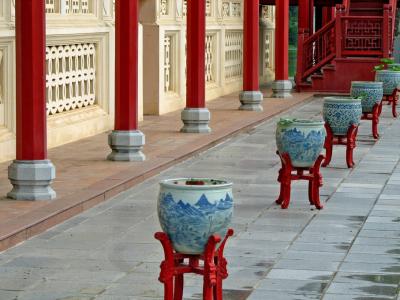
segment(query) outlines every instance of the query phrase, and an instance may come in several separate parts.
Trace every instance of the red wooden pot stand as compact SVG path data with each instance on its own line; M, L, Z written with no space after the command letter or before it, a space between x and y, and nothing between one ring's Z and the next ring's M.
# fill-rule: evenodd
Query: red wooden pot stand
M392 93L391 95L384 95L382 102L383 101L388 102L388 105L392 105L392 114L394 118L397 118L397 112L396 108L399 100L398 91L400 91L398 88L395 88Z
M323 184L322 175L320 172L320 168L325 156L321 155L319 156L313 166L309 168L305 167L293 167L290 157L288 153L283 153L281 156L278 151L277 153L281 159L282 167L279 172L278 182L280 182L280 194L275 203L280 204L282 209L287 209L290 203L291 189L291 181L296 180L308 180L309 182L308 192L309 196L309 201L311 205L315 205L316 209L321 209L324 207L320 202L319 189ZM294 170L295 174L291 174ZM309 174L305 174L306 171Z
M209 239L203 254L199 255L190 255L178 253L174 250L171 242L167 234L163 232L159 232L155 234L155 238L159 240L162 244L165 256L165 260L160 265L161 270L159 278L159 281L164 284L164 300L183 300L184 274L191 273L197 274L203 276L203 300L223 300L222 295L222 281L228 277L227 268L227 261L223 254L224 249L227 239L235 234L233 229L229 229L224 239L218 248L217 247L222 238L216 235L212 235ZM201 260L205 263L200 264Z
M359 125L351 125L348 130L347 135L345 136L334 135L332 130L328 123L325 123L325 126L327 134L324 146L326 150L326 157L322 166L327 167L331 161L333 149L333 145L346 145L346 160L348 168L352 168L355 165L353 157L353 152L356 147L356 139L358 131Z
M379 138L379 134L378 129L379 119L382 112L382 107L383 105L382 100L379 104L375 104L373 108L372 112L363 112L361 119L364 120L371 120L372 122L372 133L374 138L377 139Z

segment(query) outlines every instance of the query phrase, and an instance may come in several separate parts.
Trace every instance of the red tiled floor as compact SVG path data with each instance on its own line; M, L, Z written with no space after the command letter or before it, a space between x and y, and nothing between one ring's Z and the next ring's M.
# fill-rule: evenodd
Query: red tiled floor
M178 162L187 158L197 152L202 151L230 136L241 131L251 128L257 124L310 98L310 93L297 94L291 99L280 99L264 98L264 113L240 111L237 109L239 105L237 94L223 97L207 103L213 117L210 125L213 130L211 134L186 134L178 133L182 125L180 118L180 110L160 117L150 116L146 117L140 128L146 135L146 145L143 150L147 158L145 162L137 163L111 162L104 160L110 151L107 142L107 133L101 134L49 150L49 157L56 166L57 177L53 184L57 194L57 199L53 201L40 201L32 202L8 200L4 197L0 199L0 251L43 231L117 194ZM5 195L11 188L7 176L8 162L0 164L0 195ZM264 91L266 95L271 92Z

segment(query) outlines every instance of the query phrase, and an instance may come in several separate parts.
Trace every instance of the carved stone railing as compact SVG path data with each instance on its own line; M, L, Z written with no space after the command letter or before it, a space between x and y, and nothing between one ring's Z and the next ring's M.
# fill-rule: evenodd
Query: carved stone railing
M242 2L240 1L229 0L226 0L222 1L222 13L221 13L223 18L241 18L242 16Z
M176 70L174 70L175 62L174 58L175 46L175 36L172 34L166 34L164 38L164 91L167 93L172 92L176 92L175 78L176 76Z
M46 13L51 14L64 14L68 15L87 14L94 14L93 7L93 0L46 0L45 9L46 9Z
M242 0L206 0L206 17L212 17L217 16L220 18L241 18L243 14ZM186 16L187 12L187 0L158 0L158 16L162 19L181 18Z
M260 9L260 45L259 49L260 57L259 63L260 79L260 83L264 84L270 82L274 80L275 66L275 61L274 63L275 55L274 43L275 37L275 7L273 6L262 5Z
M52 115L94 105L96 101L96 44L77 44L52 46L46 48L46 55L47 73L46 77L47 99L47 114Z
M207 33L206 36L205 60L206 64L205 65L205 73L206 83L212 83L216 81L216 56L215 58L216 52L216 35L212 33Z
M243 73L242 69L243 69L243 31L230 30L225 33L225 64L224 62L225 70L225 80L233 80L241 77Z
M144 51L144 64L148 67L144 68L144 80L147 84L147 89L144 90L144 114L161 114L176 110L184 107L186 96L186 28L187 0L152 0L154 5L142 6L145 11L142 16L143 25L147 40ZM207 89L206 96L207 100L240 90L242 83L243 7L244 0L206 0L206 20L205 75ZM158 75L159 81L154 81L154 74ZM159 57L158 63L154 63L154 57Z

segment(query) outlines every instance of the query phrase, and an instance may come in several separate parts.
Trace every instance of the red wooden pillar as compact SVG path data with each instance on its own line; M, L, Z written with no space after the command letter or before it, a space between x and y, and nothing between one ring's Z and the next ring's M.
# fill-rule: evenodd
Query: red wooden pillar
M51 161L47 159L46 106L46 83L45 60L46 35L45 24L45 0L17 0L15 4L16 20L16 129L16 160L9 166L8 175L13 188L8 197L20 200L47 200L55 198L56 194L50 185L55 176L55 169Z
M206 19L206 5L205 0L189 0L187 3L187 72L186 95L186 107L180 115L184 125L180 132L191 133L207 133L211 131L209 127L210 113L206 107L205 98L205 59Z
M310 7L311 3L310 0L299 0L298 3L298 28L307 31L309 34L312 22L310 14L311 10Z
M390 46L391 40L393 37L391 36L392 28L390 25L389 19L391 14L392 6L390 5L384 5L383 10L383 18L382 43L383 57L385 58L389 58L390 56Z
M331 7L323 7L322 14L322 26L324 26L332 20L334 19L335 13L335 8Z
M298 0L298 35L297 58L296 81L297 90L300 90L300 85L303 81L302 74L303 76L304 60L304 53L303 44L305 40L309 37L310 29L310 15L309 17L310 11L310 0Z
M143 133L138 130L138 44L139 46L138 35L139 24L138 15L138 0L117 0L115 3L115 12L116 16L115 25L115 32L116 38L115 42L116 52L115 95L115 126L114 130L109 136L109 144L112 150L108 157L109 160L118 161L143 161L145 158L142 149L145 143L145 137Z
M342 17L345 13L345 6L337 3L336 8L336 22L335 26L336 36L336 58L341 58L342 56L343 39L342 22Z
M240 96L240 101L242 105L240 106L240 110L263 111L262 104L263 96L259 89L259 0L253 0L251 1L244 1L244 26L243 30L244 34L243 57L243 90Z
M289 51L289 0L281 0L276 2L276 20L275 43L275 80L272 87L273 91L273 97L278 98L285 98L291 96L292 84L288 77L289 67L289 59L288 55Z

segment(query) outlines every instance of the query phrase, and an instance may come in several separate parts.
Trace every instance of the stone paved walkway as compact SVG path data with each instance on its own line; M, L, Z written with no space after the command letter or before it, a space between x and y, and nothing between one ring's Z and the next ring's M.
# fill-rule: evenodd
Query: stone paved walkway
M276 179L280 163L275 154L274 134L276 118L257 127L252 132L240 135L196 157L178 165L114 198L93 208L22 244L0 254L0 299L36 300L57 299L104 299L108 300L147 299L162 299L162 286L157 280L161 258L161 247L153 238L153 233L159 230L156 213L157 183L164 178L190 176L224 177L234 182L235 206L234 226L237 235L226 245L230 276L224 283L225 293L224 300L339 299L399 299L400 265L400 121L393 120L386 106L381 124L382 138L375 144L370 135L370 123L363 121L356 153L357 168L350 170L346 169L343 146L335 148L331 167L323 170L325 184L321 193L326 208L321 211L312 210L308 203L305 183L295 183L290 209L282 210L274 204L279 188ZM295 116L319 118L322 102L318 99L288 114ZM185 299L201 299L201 282L194 276L186 280Z
M139 126L146 136L146 144L143 150L147 159L143 162L110 162L105 159L110 152L107 142L107 132L55 148L49 150L49 156L56 168L56 178L52 185L58 195L54 201L17 201L4 198L7 192L11 191L11 185L7 177L7 169L10 162L0 163L0 252L76 215L124 191L174 165L191 157L196 153L200 153L239 132L246 131L275 115L297 105L306 102L313 96L309 93L293 93L293 98L287 101L281 99L265 98L263 102L264 112L238 111L239 102L237 92L208 102L207 106L210 110L212 116L210 126L213 132L204 135L192 134L183 134L179 132L182 125L180 110L160 116L146 116ZM273 92L266 88L261 90L266 97Z

